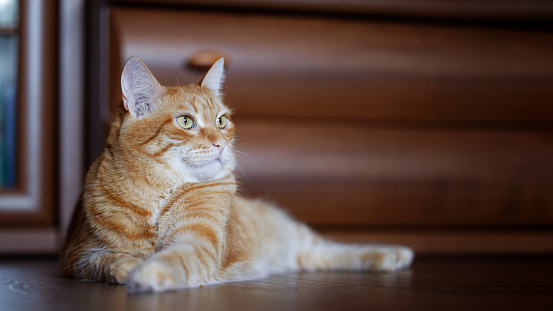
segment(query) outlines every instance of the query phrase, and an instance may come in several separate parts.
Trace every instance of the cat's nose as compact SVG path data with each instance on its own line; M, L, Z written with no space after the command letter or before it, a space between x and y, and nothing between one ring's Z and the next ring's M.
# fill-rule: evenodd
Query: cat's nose
M223 152L227 144L226 141L222 140L217 141L213 142L212 141L212 145L221 153Z

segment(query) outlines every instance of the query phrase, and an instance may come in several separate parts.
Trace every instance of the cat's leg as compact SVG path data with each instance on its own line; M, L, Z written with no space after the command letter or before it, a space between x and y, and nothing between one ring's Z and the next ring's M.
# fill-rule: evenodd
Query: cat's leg
M108 282L112 283L125 284L127 278L130 271L138 264L144 260L137 258L124 254L118 254L117 259L113 260L109 266L109 271L105 274L109 275ZM112 253L112 258L117 256Z
M410 248L402 246L386 245L380 245L346 244L333 242L326 240L312 232L306 226L300 225L298 229L303 242L298 250L297 259L300 268L310 271L315 270L348 270L371 271L388 272L408 267L412 262L414 258L414 253Z
M302 269L309 270L346 270L375 271L386 272L393 271L408 267L411 263L414 257L413 252L410 248L399 246L361 245L352 245L329 242L328 241L309 249L304 249L298 253L298 263Z
M85 252L73 257L74 258L80 258L73 265L65 265L67 270L68 269L74 270L65 272L67 274L79 278L101 281L112 283L124 284L129 272L139 263L143 260L120 252L112 252L101 249L90 248Z
M230 212L230 206L235 189L234 178L228 178L207 183L187 185L174 194L177 198L161 213L158 224L159 230L159 251L131 271L127 280L127 288L129 292L160 291L218 283L221 263L224 256L227 230L227 223Z
M130 293L150 291L156 292L187 287L197 287L201 285L207 285L214 284L219 282L216 276L218 272L218 266L214 250L209 245L200 245L197 243L181 243L156 253L151 257L139 265L132 271L127 280L127 288Z

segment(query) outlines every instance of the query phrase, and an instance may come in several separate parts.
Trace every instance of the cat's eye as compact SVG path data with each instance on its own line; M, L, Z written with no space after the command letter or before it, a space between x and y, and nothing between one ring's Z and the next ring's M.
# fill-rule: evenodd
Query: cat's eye
M194 122L191 116L184 115L176 118L176 121L178 125L184 129L189 129L193 127L194 126Z
M225 115L221 115L223 116L218 117L216 123L218 128L223 129L227 126L227 117L226 119Z

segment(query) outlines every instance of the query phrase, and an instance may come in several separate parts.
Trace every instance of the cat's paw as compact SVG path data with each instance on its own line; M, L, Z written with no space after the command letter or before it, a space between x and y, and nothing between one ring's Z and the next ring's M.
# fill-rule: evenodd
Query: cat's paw
M413 250L407 247L400 246L394 247L396 246L383 249L374 261L373 270L377 271L386 272L394 271L408 267L412 262L414 258L414 254Z
M125 284L125 281L130 271L138 264L143 260L135 258L128 256L130 257L125 257L118 260L111 264L109 272L109 282L112 283Z
M173 268L168 264L158 260L150 259L137 266L129 275L126 281L127 290L129 293L152 292L158 292L175 288L177 284L176 274Z

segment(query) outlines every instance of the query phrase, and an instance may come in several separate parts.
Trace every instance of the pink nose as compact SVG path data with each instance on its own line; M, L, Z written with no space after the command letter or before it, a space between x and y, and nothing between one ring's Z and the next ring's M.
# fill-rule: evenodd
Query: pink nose
M225 147L226 147L226 141L222 140L214 142L213 141L212 145L219 150L220 154L221 153L223 152Z

